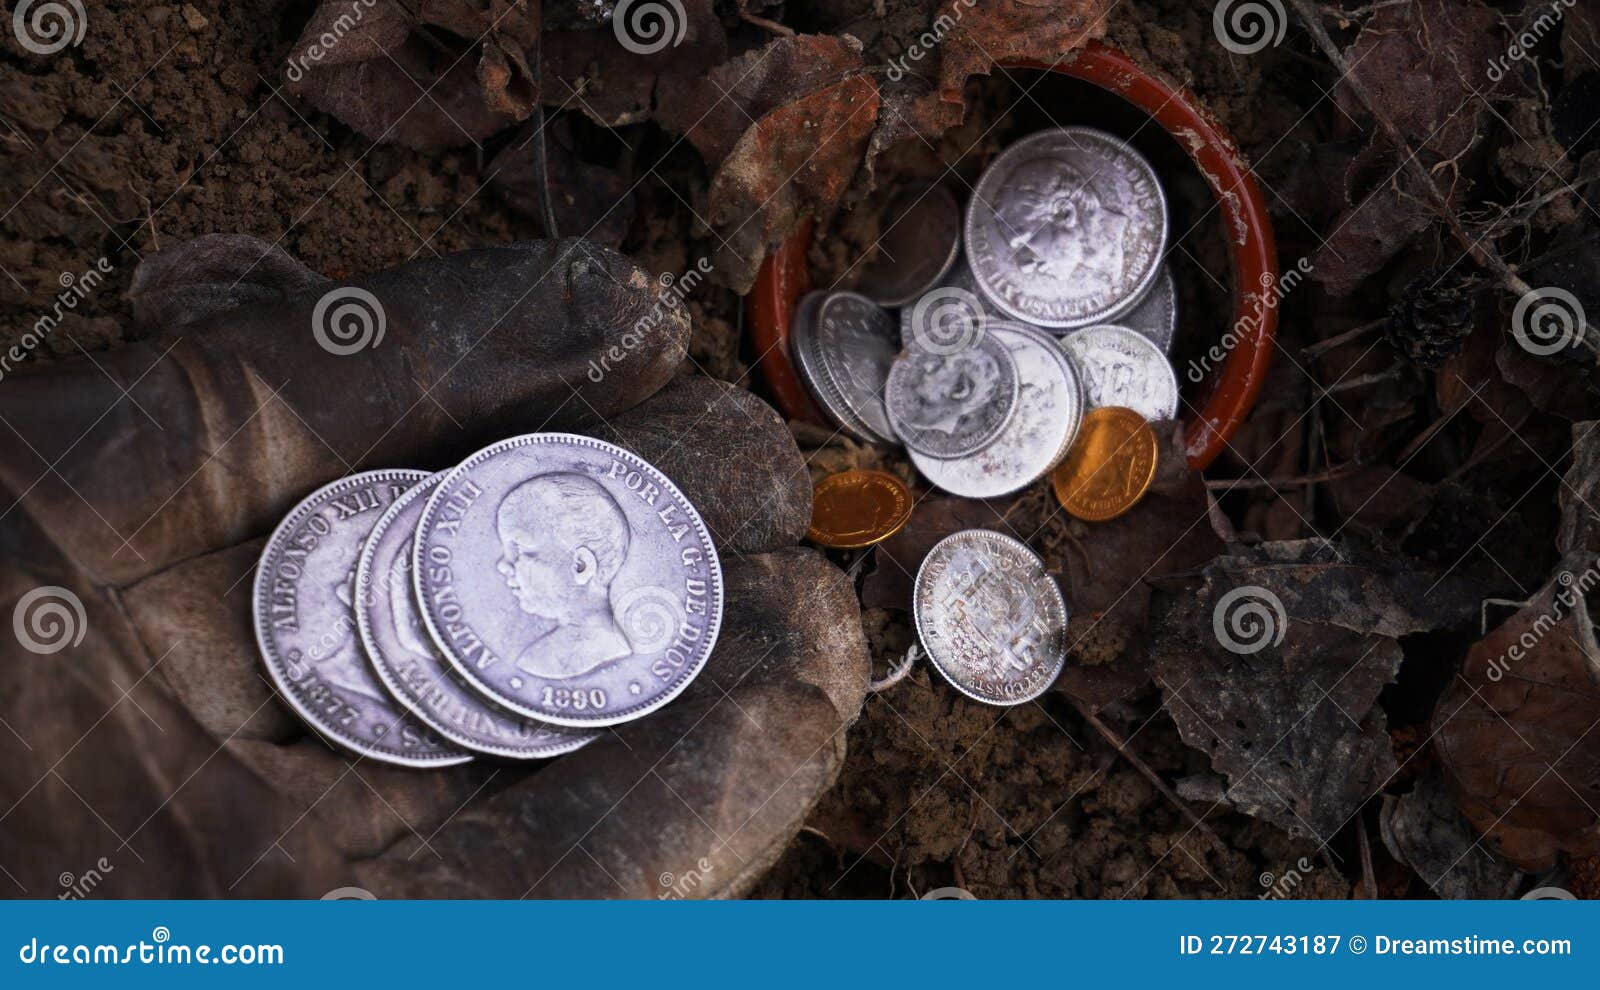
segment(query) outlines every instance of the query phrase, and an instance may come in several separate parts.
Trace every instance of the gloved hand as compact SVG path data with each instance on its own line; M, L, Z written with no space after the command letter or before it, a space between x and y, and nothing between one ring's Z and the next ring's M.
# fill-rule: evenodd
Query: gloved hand
M140 266L132 292L136 315L165 331L145 341L0 380L0 786L0 887L15 896L78 895L121 897L319 897L338 888L361 887L380 897L727 896L745 892L779 854L837 773L869 679L856 599L845 576L818 554L795 546L810 516L810 487L799 452L778 415L749 393L701 376L676 377L690 333L685 309L624 256L579 241L537 242L452 254L335 285L250 237L211 237L156 255ZM703 514L723 557L726 615L712 659L688 692L661 710L549 764L472 763L448 769L408 770L333 751L302 725L265 678L251 626L251 583L264 536L297 501L319 485L356 470L384 467L443 469L488 442L517 433L560 428L626 445L671 477ZM329 316L351 300L367 308L367 322L343 325Z

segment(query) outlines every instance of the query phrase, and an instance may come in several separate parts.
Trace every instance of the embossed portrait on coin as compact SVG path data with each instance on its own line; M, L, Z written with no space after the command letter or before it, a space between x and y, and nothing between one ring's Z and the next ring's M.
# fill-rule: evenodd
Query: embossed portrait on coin
M963 418L985 407L999 392L1005 371L992 355L976 347L945 355L917 354L910 357L912 372L910 379L909 401L900 417L912 428L952 434L957 431Z
M1017 266L1026 273L1078 282L1089 292L1111 292L1121 280L1124 269L1123 242L1129 219L1103 200L1088 176L1058 159L1042 158L1023 163L1012 173L1006 198L1001 201L998 212L1000 230Z
M554 473L534 477L511 490L497 507L496 526L503 550L497 568L521 611L531 619L514 665L532 675L557 679L576 677L634 653L615 617L610 595L611 584L627 559L630 537L627 519L613 497L595 480L575 473Z

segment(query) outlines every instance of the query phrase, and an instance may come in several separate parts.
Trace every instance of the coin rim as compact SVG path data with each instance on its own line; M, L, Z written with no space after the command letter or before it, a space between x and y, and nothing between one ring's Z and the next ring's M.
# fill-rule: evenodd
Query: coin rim
M878 438L867 425L859 421L849 409L825 390L821 383L820 359L814 351L817 346L814 322L822 301L828 293L820 290L807 294L797 307L790 333L791 351L799 376L823 411L833 420L839 430L863 442L876 445L892 444L896 441ZM806 302L815 296L814 302Z
M1149 348L1158 360L1157 367L1165 372L1172 385L1172 409L1164 415L1157 417L1148 416L1136 409L1131 410L1149 422L1168 421L1176 419L1182 399L1176 372L1167 354L1156 344L1143 334L1124 325L1105 323L1081 328L1059 338L1059 344L1070 359L1079 364L1078 370L1086 388L1085 397L1086 409L1103 408L1132 408L1124 406L1093 406L1087 393L1092 377L1069 347L1069 342L1085 334L1105 330L1116 331L1132 338L1141 345Z
M1175 341L1178 323L1178 314L1176 276L1172 271L1170 263L1164 261L1159 269L1160 273L1157 279L1143 297L1118 318L1125 319L1165 290L1164 294L1167 298L1167 305L1170 315L1162 329L1164 336L1164 342L1156 339L1130 323L1120 324L1149 339L1154 343L1170 358Z
M848 475L854 475L886 479L904 493L907 507L892 527L882 534L868 541L852 543L828 542L817 537L822 531L818 530L813 523L808 523L806 539L820 546L830 549L859 549L876 545L892 537L904 529L914 512L915 504L910 487L898 477L885 471L866 469L849 469L827 476L813 486L813 520L815 515L816 492L830 482Z
M1008 146L988 165L973 188L973 195L968 204L962 230L963 245L970 246L977 223L976 210L994 201L993 195L987 195L1000 180L994 177L999 166L1018 156L1023 149L1035 143L1044 144L1051 138L1071 134L1110 144L1131 158L1151 181L1159 206L1157 262L1141 278L1130 293L1119 303L1084 317L1065 320L1042 319L1014 308L995 293L976 264L968 261L981 294L990 300L998 308L1016 319L1046 328L1069 330L1110 322L1125 314L1146 294L1165 262L1166 244L1170 231L1169 204L1159 176L1150 161L1127 140L1096 128L1074 126L1052 128L1037 132Z
M424 540L413 540L413 580L425 626L444 656L470 684L507 709L538 721L574 728L601 728L633 721L659 709L676 698L704 671L719 636L724 612L724 584L720 555L698 508L665 473L644 459L618 446L590 437L564 432L519 434L490 445L471 455L449 471L430 496L416 530L420 535L437 510L442 495L456 478L480 463L504 451L518 447L562 443L592 447L620 459L645 467L664 483L666 492L679 498L691 510L695 531L709 551L707 559L714 592L714 603L707 626L706 646L698 663L669 691L648 702L624 709L608 717L583 719L552 715L504 698L494 688L478 679L467 664L445 646L429 610L423 604L421 557Z
M1057 581L1048 572L1042 559L1022 541L1001 532L982 528L970 528L950 534L934 545L924 557L919 567L912 589L913 618L917 631L918 639L931 664L952 687L973 700L998 707L1014 707L1036 699L1046 693L1060 677L1067 661L1066 632L1070 625L1070 611ZM962 684L947 670L944 664L927 644L919 604L928 562L945 544L963 538L991 538L1012 546L1033 559L1047 578L1055 601L1060 607L1062 619L1062 643L1053 670L1036 692L1016 699L1000 700L984 696Z
M470 737L412 700L401 687L377 643L367 608L356 608L357 628L369 663L385 688L399 704L434 731L458 746L476 753L519 760L551 758L575 751L602 735L599 731L588 734L572 734L570 739L555 746L536 749L521 749L489 743ZM356 579L358 588L370 588L371 571L379 543L401 512L425 492L429 495L447 475L447 470L428 475L402 494L383 513L369 535L358 560ZM478 695L478 699L494 715L520 721L534 721L503 710L491 699ZM408 582L407 592L414 593L414 582Z
M912 189L924 186L928 189L910 208L914 209L927 195L935 195L953 211L955 221L953 225L954 231L949 252L936 274L929 278L919 291L900 297L877 299L864 289L858 293L882 308L898 308L908 306L928 292L938 287L948 274L962 250L965 230L965 217L961 204L951 192L939 183L925 180L911 184L905 189L897 192L888 205L893 205L894 199L906 194ZM864 271L862 276L863 280L869 273Z
M916 451L937 459L960 459L982 450L995 440L1009 425L1016 413L1021 391L1020 375L1008 349L997 341L993 341L985 331L973 346L982 347L986 343L992 343L1003 364L1009 369L1010 401L1007 408L994 427L988 430L970 445L957 451L941 453L932 452L923 447L917 447L903 435L899 434L898 418L889 399L891 390L890 385L896 370L908 359L910 352L904 350L891 367L884 389L885 406L892 427L896 429L900 444L910 451Z
M907 452L916 469L935 486L953 495L968 498L997 498L1023 490L1050 474L1067 456L1087 414L1087 392L1075 363L1066 355L1053 335L1043 329L1015 321L994 321L987 325L988 329L1014 332L1046 350L1064 374L1077 397L1076 412L1053 458L1045 468L1019 484L996 491L952 488L939 477L946 465L954 466L985 451L988 446L963 458L942 459L929 457L909 448ZM1019 383L1018 409L1007 429L1014 427L1023 422L1020 409L1022 385L1020 365L1018 369ZM1000 443L1006 435L1003 431L992 443ZM929 471L929 464L935 465L935 470Z
M860 293L839 291L824 293L815 305L806 329L805 357L810 359L815 367L813 376L823 388L825 405L837 404L839 418L850 423L865 441L880 445L893 445L895 440L874 428L849 399L821 344L817 326L821 322L830 302L843 298L854 299L866 305L883 317L888 329L886 338L891 345L897 345L895 321L882 307ZM888 419L885 385L878 398L884 403L886 424Z
M1108 514L1085 514L1074 508L1069 499L1063 498L1058 482L1052 472L1051 488L1058 505L1071 516L1086 522L1105 522L1121 517L1138 505L1148 493L1160 461L1160 443L1149 420L1131 408L1122 406L1104 406L1086 411L1083 422L1087 426L1089 417L1100 410L1113 410L1127 413L1138 418L1141 427L1134 432L1148 434L1153 454L1149 471L1143 480L1138 494L1115 512Z
M418 479L429 477L430 472L408 469L378 469L351 474L320 486L297 503L283 518L268 538L258 559L252 591L253 624L258 647L264 664L281 698L296 712L311 731L326 742L365 758L407 767L443 767L459 765L474 760L472 753L447 754L430 758L417 758L396 754L345 738L337 730L326 727L297 698L277 667L286 665L273 640L261 607L270 571L264 566L282 538L309 514L309 506L330 495L339 493L346 489L388 480L408 480L414 485ZM410 717L409 709L401 704L399 713L402 718Z

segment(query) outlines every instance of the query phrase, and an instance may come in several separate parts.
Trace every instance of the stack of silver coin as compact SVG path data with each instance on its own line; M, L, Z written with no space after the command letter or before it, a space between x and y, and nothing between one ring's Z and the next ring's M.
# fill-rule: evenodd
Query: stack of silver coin
M409 766L447 766L482 756L530 760L573 752L609 727L644 716L679 695L703 668L716 641L724 608L720 561L701 516L671 481L645 461L611 444L573 434L545 433L514 437L485 448L448 471L382 470L354 474L314 491L290 511L266 543L253 587L256 635L267 671L283 697L322 738L366 758Z
M1178 410L1178 382L1168 356L1176 330L1176 285L1164 258L1168 229L1165 195L1153 167L1123 140L1096 130L1072 126L1036 133L1008 147L985 169L964 211L945 188L923 183L901 190L883 217L881 248L862 273L859 292L813 292L802 299L790 329L794 364L820 407L846 432L867 443L903 445L917 470L934 486L960 496L989 499L1019 491L1044 477L1068 455L1087 411L1108 405L1130 408L1149 421L1171 420ZM1066 663L1068 611L1061 592L1035 553L1011 536L977 528L953 534L936 545L921 564L913 590L913 610L919 640L936 670L965 695L990 704L1013 706L1047 691Z
M818 404L842 430L867 443L904 446L918 471L936 487L960 496L989 498L1017 492L1048 474L1068 453L1087 409L1126 406L1153 422L1175 418L1179 384L1168 357L1177 325L1176 286L1164 258L1168 227L1165 196L1153 167L1123 140L1091 128L1071 127L1038 132L1008 147L985 169L964 211L944 187L921 183L900 191L883 216L880 250L863 272L858 292L822 291L803 296L790 327L793 363Z

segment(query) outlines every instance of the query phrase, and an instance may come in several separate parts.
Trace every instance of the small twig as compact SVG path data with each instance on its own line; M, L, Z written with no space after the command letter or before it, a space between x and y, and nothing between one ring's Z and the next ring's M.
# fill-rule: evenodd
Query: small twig
M559 234L549 179L545 128L547 120L542 103L542 93L536 93L531 118L533 130L531 139L533 143L532 152L539 198L540 218L547 237L552 240L559 239ZM537 87L542 79L542 40L536 40L527 54L530 73Z
M747 10L741 9L739 13L740 18L748 23L762 28L772 33L785 37L794 37L796 33L794 29L772 20L751 13Z
M1255 489L1264 488L1289 488L1315 484L1338 480L1360 469L1362 465L1353 462L1349 462L1321 472L1297 477L1220 480L1207 480L1204 485L1211 490Z
M889 671L885 677L880 679L874 678L869 683L868 690L872 693L879 693L897 684L910 674L920 653L918 644L913 644L901 660L891 666Z
M1363 820L1358 816L1357 838L1361 859L1365 899L1378 899L1378 892L1376 883L1369 837Z
M1131 749L1111 728L1077 702L1073 701L1074 706L1082 717L1114 747L1119 753L1126 760L1148 780L1199 829L1220 845L1221 841L1217 834L1197 816L1165 782L1161 777L1140 758Z
M1380 317L1334 336L1317 342L1301 349L1300 353L1303 358L1312 358L1357 339L1383 326L1387 322L1387 317Z
M1342 380L1331 387L1317 386L1313 395L1313 401L1327 396L1359 388L1400 377L1404 367L1398 362L1384 371Z

